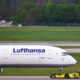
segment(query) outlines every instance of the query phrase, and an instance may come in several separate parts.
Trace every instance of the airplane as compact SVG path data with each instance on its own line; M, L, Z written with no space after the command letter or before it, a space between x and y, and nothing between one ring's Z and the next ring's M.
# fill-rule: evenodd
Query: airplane
M51 68L55 67L62 68L66 66L69 66L77 63L77 61L63 49L56 47L41 45L0 45L0 72L4 71L3 70L3 68L14 68L18 67L25 68L39 68L37 67L42 68Z

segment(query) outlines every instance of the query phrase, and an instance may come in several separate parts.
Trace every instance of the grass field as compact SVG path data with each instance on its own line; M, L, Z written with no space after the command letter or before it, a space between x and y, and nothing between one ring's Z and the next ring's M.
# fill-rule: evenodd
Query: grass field
M36 26L38 27L31 26L33 27L29 26L27 27L20 28L18 27L11 27L1 28L0 26L0 41L80 41L80 28L78 27L72 27L74 28L70 27L46 27L48 26L44 27L40 27Z
M9 68L4 68L4 70L1 74L0 72L0 76L4 75L5 76L9 76L7 75L12 76L48 76L54 73L58 73L58 68L16 68L18 69L14 68L11 68L7 69ZM63 73L71 73L75 72L80 71L80 54L72 53L70 54L78 61L77 64L69 67L65 67Z

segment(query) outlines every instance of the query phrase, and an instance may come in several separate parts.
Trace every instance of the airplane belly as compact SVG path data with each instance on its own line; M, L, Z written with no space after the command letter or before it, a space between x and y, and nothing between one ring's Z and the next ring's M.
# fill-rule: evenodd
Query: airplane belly
M3 64L1 65L0 66L5 67L14 67L12 68L17 67L30 67L28 68L33 67L37 67L35 68L40 67L41 68L42 67L46 67L47 68L52 67L50 68L55 67L63 66L64 65L59 65L55 63L54 64L54 59L48 58L44 56L45 57L41 56L40 57L38 56L13 56L11 57L10 55L10 57L3 59Z

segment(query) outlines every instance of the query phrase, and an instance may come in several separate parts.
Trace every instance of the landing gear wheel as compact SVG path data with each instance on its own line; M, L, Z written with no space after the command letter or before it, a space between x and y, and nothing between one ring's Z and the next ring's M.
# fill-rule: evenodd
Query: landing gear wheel
M69 75L67 74L65 74L65 78L68 79L69 77Z
M3 68L0 68L0 72L3 72Z
M52 78L54 79L55 78L55 74L53 74L49 77Z

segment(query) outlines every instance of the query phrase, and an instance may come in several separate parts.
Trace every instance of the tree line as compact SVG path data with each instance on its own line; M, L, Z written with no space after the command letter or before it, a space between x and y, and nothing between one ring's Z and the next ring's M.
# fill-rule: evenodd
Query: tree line
M50 3L41 5L40 7L38 6L37 5L37 4L27 1L28 2L24 2L20 5L16 14L17 15L13 17L11 16L10 18L10 15L8 11L9 10L6 11L5 9L1 12L5 12L5 13L4 20L5 18L5 17L8 18L5 16L9 15L8 16L11 20L12 18L14 22L21 23L37 24L36 23L40 24L38 23L43 24L53 24L68 23L80 23L80 4L68 4L70 5L62 4ZM1 15L2 15L4 14L0 12L0 18L1 20L3 17ZM6 13L7 12L8 12L8 14Z

